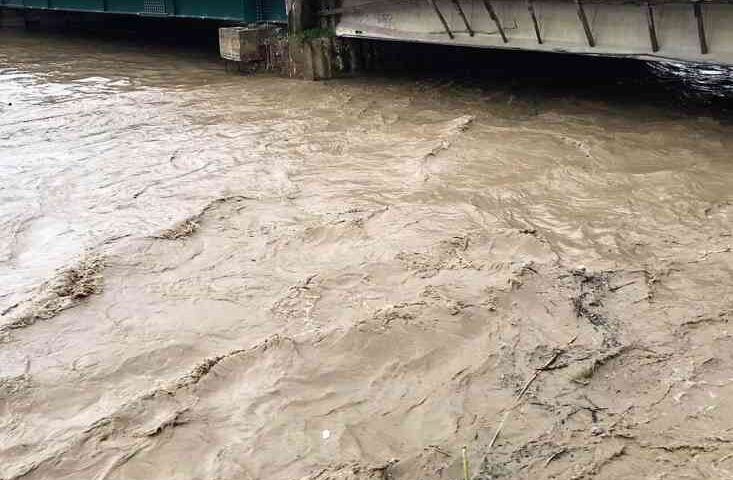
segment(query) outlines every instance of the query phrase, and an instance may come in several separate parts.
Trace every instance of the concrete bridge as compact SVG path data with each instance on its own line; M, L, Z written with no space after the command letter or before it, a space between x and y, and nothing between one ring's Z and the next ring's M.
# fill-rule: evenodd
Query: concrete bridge
M400 0L0 0L0 8L10 8L20 12L47 11L71 11L222 20L236 24L290 21L291 32L297 33L309 30L334 31L337 37L430 43L488 48L514 49L673 60L733 65L733 0Z
M733 1L652 0L648 1L623 0L343 0L337 4L332 1L321 2L317 13L321 23L330 25L340 37L363 38L469 46L631 57L733 65Z

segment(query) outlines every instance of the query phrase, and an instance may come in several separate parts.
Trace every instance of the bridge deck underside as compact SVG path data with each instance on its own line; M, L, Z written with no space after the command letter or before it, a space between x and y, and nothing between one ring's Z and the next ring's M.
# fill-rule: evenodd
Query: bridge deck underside
M733 65L733 2L608 2L572 0L394 0L390 2L367 0L344 0L338 7L325 8L320 11L325 18L333 18L338 36L368 38L458 45L635 57Z

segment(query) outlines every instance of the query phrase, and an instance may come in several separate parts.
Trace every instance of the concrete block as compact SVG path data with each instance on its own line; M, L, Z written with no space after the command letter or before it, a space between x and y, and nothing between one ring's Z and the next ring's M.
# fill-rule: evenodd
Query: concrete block
M255 62L265 60L265 55L263 45L272 34L272 30L265 27L247 28L249 27L227 27L219 29L220 56L224 59L236 62Z

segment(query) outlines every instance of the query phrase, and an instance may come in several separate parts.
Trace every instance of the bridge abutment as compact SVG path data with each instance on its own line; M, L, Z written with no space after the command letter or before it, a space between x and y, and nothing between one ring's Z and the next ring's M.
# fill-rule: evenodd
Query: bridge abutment
M307 0L288 0L288 16L289 26L288 39L289 61L288 72L291 77L312 80L326 80L334 77L344 68L338 58L339 42L332 34L333 30L326 24L322 20L318 13L323 1Z

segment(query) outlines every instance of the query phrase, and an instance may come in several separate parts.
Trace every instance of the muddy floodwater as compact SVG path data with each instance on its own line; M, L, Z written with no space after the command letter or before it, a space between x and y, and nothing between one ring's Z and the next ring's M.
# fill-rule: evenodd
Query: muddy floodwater
M317 83L266 76L228 76L214 54L8 30L0 32L0 479L7 480L463 479L462 449L465 445L472 479L731 479L733 470L733 124L718 115L649 101L533 89L526 94L507 84L459 85L442 77L364 77Z

